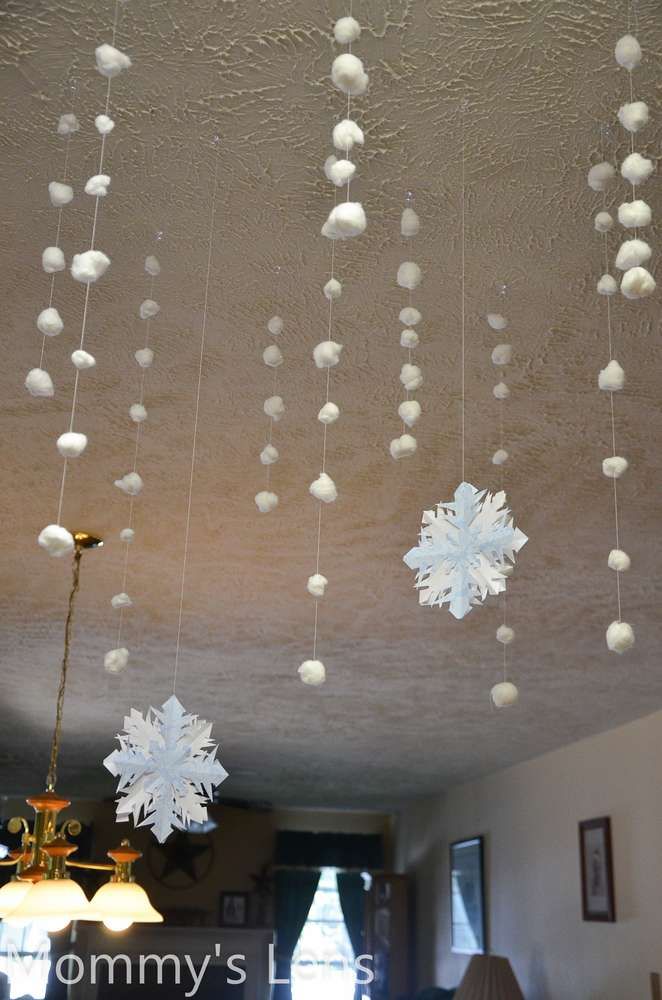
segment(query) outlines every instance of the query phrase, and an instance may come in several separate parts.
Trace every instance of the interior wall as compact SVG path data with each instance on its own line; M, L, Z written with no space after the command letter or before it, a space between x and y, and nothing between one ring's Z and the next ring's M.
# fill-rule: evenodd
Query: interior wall
M660 755L662 744L662 711L645 718L448 791L444 796L412 806L398 817L396 837L396 868L411 874L415 885L418 987L458 985L469 959L450 953L448 849L451 841L480 834L486 837L486 881L490 951L509 957L527 1000L644 1000L650 996L649 975L662 967L662 801L660 790ZM606 815L612 819L617 922L613 924L582 921L578 835L579 821Z

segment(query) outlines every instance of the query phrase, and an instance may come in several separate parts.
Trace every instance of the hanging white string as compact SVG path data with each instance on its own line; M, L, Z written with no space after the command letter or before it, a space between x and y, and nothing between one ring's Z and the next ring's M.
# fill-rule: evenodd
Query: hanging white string
M208 312L209 293L213 254L220 151L220 136L214 136L213 143L215 150L215 161L212 185L212 194L210 216L206 272L197 382L194 412L193 433L185 527L184 547L181 576L178 621L173 677L173 695L176 692L180 653L183 615L189 547L192 502L196 459L201 389L205 350Z
M465 286L466 244L466 209L465 205L466 187L466 142L465 115L467 108L467 101L465 97L460 104L461 122L461 482L465 482L465 362L466 290Z

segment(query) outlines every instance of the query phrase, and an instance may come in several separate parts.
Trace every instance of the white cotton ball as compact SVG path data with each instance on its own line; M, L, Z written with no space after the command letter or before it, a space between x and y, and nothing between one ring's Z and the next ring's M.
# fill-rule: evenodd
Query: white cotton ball
M404 457L408 457L416 453L417 447L416 439L412 435L404 434L399 437L392 440L389 447L390 453L393 459L397 460Z
M132 421L136 423L141 423L147 420L148 415L146 407L143 404L138 403L130 405L129 414Z
M611 214L605 210L597 213L594 219L594 227L597 232L604 233L610 232L614 224L614 220Z
M501 331L507 328L508 322L506 318L500 314L488 313L486 318L489 326L496 331Z
M408 327L416 326L421 320L422 316L418 309L411 306L407 306L400 311L399 318L404 325Z
M105 114L100 114L95 117L95 126L100 135L104 136L109 134L115 128L115 123L112 118Z
M404 348L415 349L419 344L419 337L415 330L411 329L406 329L401 332L400 341L400 346Z
M338 418L340 414L339 406L332 402L328 402L323 405L318 414L318 420L324 424L329 425L335 422Z
M37 327L41 333L47 336L56 336L63 330L64 326L63 322L57 309L53 307L49 307L41 311L37 319Z
M513 628L502 623L496 630L496 640L504 645L512 643L515 637L515 632Z
M134 355L136 361L141 368L149 368L153 364L154 356L154 351L150 348L143 348L137 350Z
M622 390L625 383L625 373L619 362L612 358L605 368L600 371L598 378L599 389L612 392Z
M139 474L135 472L131 472L126 474L120 479L114 481L114 485L126 494L132 496L136 496L140 494L143 488L143 481Z
M284 359L281 350L277 345L273 344L268 346L263 352L262 357L265 364L270 367L276 368L283 364Z
M351 96L361 96L367 92L369 79L361 60L351 53L344 53L335 58L332 65L331 74L332 81L337 88L344 93Z
M334 147L338 150L346 153L352 149L355 144L360 145L364 145L364 133L354 120L348 119L344 119L334 127L332 136Z
M70 553L74 550L75 544L72 534L62 526L54 524L50 524L41 531L38 537L38 544L47 551L50 556L55 557L61 557Z
M608 567L617 572L623 572L629 570L631 565L631 561L629 556L625 551L618 549L614 549L610 551L608 558Z
M355 164L349 160L345 159L336 160L329 166L328 173L329 180L337 187L341 187L351 181L355 174L356 170Z
M398 415L405 425L411 428L417 423L421 415L421 405L415 400L406 400L401 403L398 408Z
M655 280L648 270L642 267L634 267L626 271L621 282L621 292L627 298L632 300L649 297L656 290L656 284Z
M420 220L418 215L412 207L405 207L402 213L401 220L401 235L407 238L412 237L418 234L420 229Z
M121 540L127 544L129 544L133 541L135 537L135 533L134 529L130 528L125 528L120 531L119 536Z
M628 623L620 621L615 621L611 623L606 632L606 640L609 650L621 654L631 648L635 642L634 632L632 628Z
M139 308L139 317L144 320L155 317L160 311L160 306L156 301L148 298L142 302Z
M84 189L86 194L97 197L106 197L111 181L110 175L100 174L89 178L85 185Z
M638 40L631 34L626 34L617 41L614 52L616 61L619 65L631 71L637 67L640 63L642 58L642 51Z
M322 229L322 234L331 239L346 239L356 237L365 231L367 224L365 213L360 202L343 202L332 209Z
M79 130L80 125L75 114L71 113L65 113L60 116L57 125L57 134L63 137L67 137Z
M319 478L309 485L309 491L315 498L325 503L330 503L336 501L338 494L337 489L334 482L326 472L321 472Z
M591 189L598 192L605 191L615 177L616 173L614 166L610 163L605 161L597 164L591 167L588 172L587 179L588 184Z
M260 454L260 460L263 465L270 465L276 463L279 458L279 453L277 448L271 444L266 444Z
M158 258L154 255L150 255L145 258L144 267L145 272L152 277L158 277L161 271L161 266Z
M87 446L88 440L85 434L74 432L66 432L59 436L56 443L57 448L60 454L66 458L75 458L80 456Z
M275 336L279 335L283 332L284 326L284 321L280 316L274 315L268 320L267 327L269 333Z
M61 248L53 246L46 247L42 254L42 266L44 271L48 274L50 274L64 270L66 265L65 262L64 254Z
M277 507L279 500L278 496L276 493L268 491L260 491L255 496L254 500L257 507L260 512L265 513L271 512Z
M511 682L503 681L494 685L491 690L491 698L494 705L497 708L509 707L517 703L519 696L519 692L516 686Z
M34 368L29 371L25 381L25 387L32 396L37 397L54 397L54 386L51 377L45 370L38 368Z
M345 45L356 41L359 39L361 32L360 24L352 16L341 17L334 25L334 36L337 43Z
M338 162L338 158L332 154L327 157L323 165L323 170L326 177L329 181L332 181L331 168Z
M307 585L307 591L313 596L317 598L322 598L325 594L325 590L329 580L324 576L318 573L315 573L308 578Z
M652 251L650 245L645 241L638 238L634 238L623 242L619 248L615 262L615 266L620 270L625 270L645 264L652 257Z
M621 173L624 179L628 180L634 186L642 184L650 177L654 169L654 164L652 160L643 156L639 152L635 152L628 155L623 162L621 166Z
M612 456L603 460L602 467L603 474L609 478L616 479L623 475L628 470L628 462L624 457L618 456Z
M324 664L318 660L306 660L299 666L298 671L301 681L305 684L312 686L320 686L325 683L326 675Z
M599 280L597 284L597 290L599 294L609 296L615 294L618 289L618 285L615 279L610 274L604 274Z
M493 394L495 398L499 400L504 400L510 397L510 389L503 381L494 386L493 390Z
M132 606L133 602L129 595L126 592L122 592L115 595L111 598L111 606L115 609L119 609Z
M324 285L323 292L325 297L330 301L334 301L340 298L342 293L342 285L337 279L332 278Z
M331 340L321 342L313 349L313 355L316 366L320 369L330 368L338 364L343 347L344 346Z
M399 286L412 291L420 285L422 278L422 274L419 265L414 262L407 261L400 264L397 273L396 281Z
M52 205L56 207L61 207L67 205L73 200L74 194L73 188L69 185L55 181L48 183L48 194Z
M512 345L508 344L499 344L493 349L491 357L492 363L498 366L504 366L511 363L513 351Z
M120 647L107 652L104 657L104 669L109 673L114 674L118 674L124 671L128 665L129 657L129 653L128 649L124 647Z
M620 205L618 211L618 218L621 225L626 228L640 228L648 226L652 220L652 214L650 206L644 200L635 200L631 202L626 202Z
M97 281L107 270L111 262L107 255L100 251L96 250L89 250L79 254L75 254L71 265L71 273L73 278L80 282L88 284Z
M282 397L275 395L265 400L263 407L265 414L277 422L281 419L285 411L285 407Z
M421 370L418 366L406 363L402 366L400 374L400 380L404 387L409 391L415 391L422 385L423 379Z
M509 454L507 450L503 449L499 449L495 451L492 457L492 463L497 466L503 465L509 459Z
M620 122L625 129L630 132L635 133L648 124L649 118L649 109L647 104L642 101L635 101L630 103L626 103L621 106L618 112L618 117Z
M132 64L130 57L111 45L105 43L95 48L95 55L97 68L100 74L108 78L112 78L116 76L124 70L130 68Z
M96 360L93 355L83 350L78 349L71 353L71 361L78 370L83 370L91 368L96 365Z

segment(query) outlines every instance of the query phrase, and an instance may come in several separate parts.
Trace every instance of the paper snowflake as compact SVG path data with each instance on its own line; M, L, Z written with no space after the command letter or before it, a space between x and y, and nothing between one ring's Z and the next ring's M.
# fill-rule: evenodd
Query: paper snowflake
M506 577L503 571L508 561L514 562L515 555L527 541L527 536L514 526L503 491L491 494L485 490L481 491L464 481L456 490L453 502L439 503L434 510L424 510L419 544L404 556L405 563L417 572L415 585L419 592L419 601L421 605L438 606L448 603L451 614L458 619L463 618L473 606L482 602L488 594L498 594L506 589Z
M150 708L145 715L134 709L124 720L124 733L117 736L120 746L104 760L104 765L118 780L117 821L126 821L132 816L135 826L150 826L159 842L163 843L174 829L185 830L191 822L203 822L207 817L206 803L212 798L213 791L228 775L215 756L217 747L210 739L212 725L194 715L187 714L178 699L173 694L160 709Z

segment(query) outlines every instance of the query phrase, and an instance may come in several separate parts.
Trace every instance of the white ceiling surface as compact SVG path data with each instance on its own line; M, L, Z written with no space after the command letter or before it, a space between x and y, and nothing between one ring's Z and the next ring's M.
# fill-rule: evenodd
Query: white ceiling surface
M626 5L597 0L354 1L365 31L357 48L371 74L370 94L357 105L367 137L357 184L370 221L366 236L338 247L337 265L345 285L334 336L346 346L331 388L343 416L329 431L328 469L339 486L339 501L324 510L321 569L331 580L320 612L318 652L329 671L324 689L302 687L295 668L312 653L313 604L304 587L313 569L317 509L306 488L319 471L324 377L312 364L312 347L324 337L330 246L318 233L333 197L320 171L344 99L329 84L331 24L346 7L321 0L155 0L121 6L117 41L135 65L113 83L111 111L118 123L106 146L112 190L99 209L98 243L114 260L108 275L91 290L87 345L99 367L82 375L76 427L89 435L88 453L69 468L63 519L107 537L105 549L85 556L65 721L60 790L77 795L112 795L115 782L100 766L128 709L162 703L171 689L213 164L211 136L221 134L220 180L178 694L188 709L212 721L229 775L223 794L305 806L390 807L658 709L662 704L659 548L660 448L659 297L643 304L614 301L616 354L628 373L627 391L616 399L618 449L632 464L619 486L623 543L634 565L623 581L624 617L636 626L637 647L623 658L607 653L603 630L616 615L615 577L605 565L613 540L611 487L599 471L609 448L608 398L596 389L597 370L608 361L604 303L592 291L601 270L601 245L590 220L601 201L585 187L585 170L599 155L599 128L626 97L626 76L612 61L612 46L625 27ZM33 321L47 300L48 280L40 268L40 251L54 239L56 212L48 204L45 185L62 174L63 146L54 133L71 67L79 82L76 110L86 127L71 143L71 175L79 197L64 212L62 238L67 255L87 247L93 202L81 189L95 169L99 142L90 120L102 110L105 83L93 70L93 46L110 38L110 2L7 0L2 15L2 162L4 167L2 420L3 518L1 789L8 794L39 789L46 769L69 577L68 563L50 559L35 545L38 531L55 517L61 467L54 440L67 424L84 288L61 274L54 295L67 329L47 346L46 363L59 389L54 400L33 400L21 386L41 347ZM522 702L509 713L491 710L487 693L500 674L499 607L480 608L458 623L445 611L420 608L402 554L416 542L422 508L449 497L459 482L460 154L459 101L467 96L467 476L479 487L499 486L489 459L498 442L490 349L498 340L481 317L500 306L511 318L513 396L506 408L507 487L518 525L531 537L509 586L513 676ZM141 263L159 229L163 273L155 289L163 311L152 328L157 360L145 383L149 413L138 466L146 484L138 503L128 587L137 604L125 619L132 666L121 678L103 673L103 653L117 642L110 596L120 589L127 501L111 483L132 464L133 427L125 415L138 390L133 354L143 338L136 307L149 290ZM425 373L417 456L395 464L387 444L398 432L399 310L406 298L393 281L400 260L412 257L422 265L426 280L415 300L424 314L419 362ZM272 471L282 503L271 516L257 515L252 498L265 482L258 456L267 432L261 406L272 381L261 361L267 318L278 309L286 320L281 388L289 410L276 432L283 459ZM637 95L650 100L654 120L640 141L654 156L659 149L661 25L654 0L640 0L640 38L650 57L636 76ZM405 248L399 237L399 215L406 189L414 190L424 232ZM657 214L662 206L657 180L645 191ZM493 290L497 280L511 284L504 307ZM627 148L623 132L613 129L619 154ZM658 256L659 226L649 236Z

